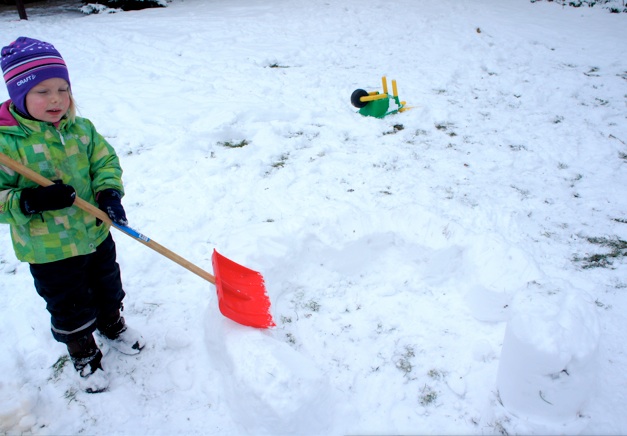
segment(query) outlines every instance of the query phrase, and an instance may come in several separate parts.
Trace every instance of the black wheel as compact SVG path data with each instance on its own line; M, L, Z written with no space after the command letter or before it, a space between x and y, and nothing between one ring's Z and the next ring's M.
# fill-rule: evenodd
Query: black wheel
M368 96L368 92L362 89L357 89L352 93L351 98L351 103L354 107L361 108L365 107L368 103L369 102L364 102L360 101L361 97Z

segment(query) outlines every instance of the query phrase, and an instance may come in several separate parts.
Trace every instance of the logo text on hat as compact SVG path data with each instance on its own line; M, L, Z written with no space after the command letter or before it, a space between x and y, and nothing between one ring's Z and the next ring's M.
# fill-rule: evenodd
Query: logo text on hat
M23 79L19 80L16 84L18 87L36 78L36 76L35 74L31 74Z

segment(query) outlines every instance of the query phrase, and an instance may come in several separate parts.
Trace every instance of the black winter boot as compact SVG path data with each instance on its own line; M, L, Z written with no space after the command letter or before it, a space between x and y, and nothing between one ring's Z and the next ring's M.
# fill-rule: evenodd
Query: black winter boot
M98 330L103 337L108 340L109 344L123 354L132 355L138 354L145 347L145 341L139 332L127 326L124 318L120 314L119 310L105 317L105 322L99 323Z
M88 393L96 393L106 391L109 385L108 379L102 367L101 362L103 356L101 350L97 347L92 334L90 334L66 344L73 364L76 370L81 377L80 382L81 388Z

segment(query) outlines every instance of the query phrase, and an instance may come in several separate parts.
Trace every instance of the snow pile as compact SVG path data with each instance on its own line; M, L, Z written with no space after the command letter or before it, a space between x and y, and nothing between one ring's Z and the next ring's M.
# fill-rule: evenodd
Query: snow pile
M246 432L257 434L324 434L329 432L337 406L332 398L332 391L323 374L316 367L313 361L265 332L253 330L237 325L226 319L208 315L206 325L207 346L211 358L220 372L230 374L224 379L225 389L225 398L239 423Z
M594 393L598 378L598 365L599 327L593 303L588 298L583 298L580 290L567 290L542 297L535 293L534 298L530 298L528 293L514 304L514 314L508 323L501 353L497 382L501 400L506 407L518 416L539 421L550 421L559 423L573 421L581 416L585 406Z
M29 432L36 422L36 417L32 412L36 405L37 398L31 386L27 385L20 385L14 382L9 384L9 383L0 382L0 392L11 392L15 394L11 396L3 395L0 399L0 429L6 430L9 429L16 432Z

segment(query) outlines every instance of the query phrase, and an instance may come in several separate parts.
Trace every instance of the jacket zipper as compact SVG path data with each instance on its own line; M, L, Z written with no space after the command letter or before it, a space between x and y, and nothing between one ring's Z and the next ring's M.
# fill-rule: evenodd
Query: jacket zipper
M60 140L63 146L65 146L65 141L63 136L60 130L57 129L58 135L59 133Z

